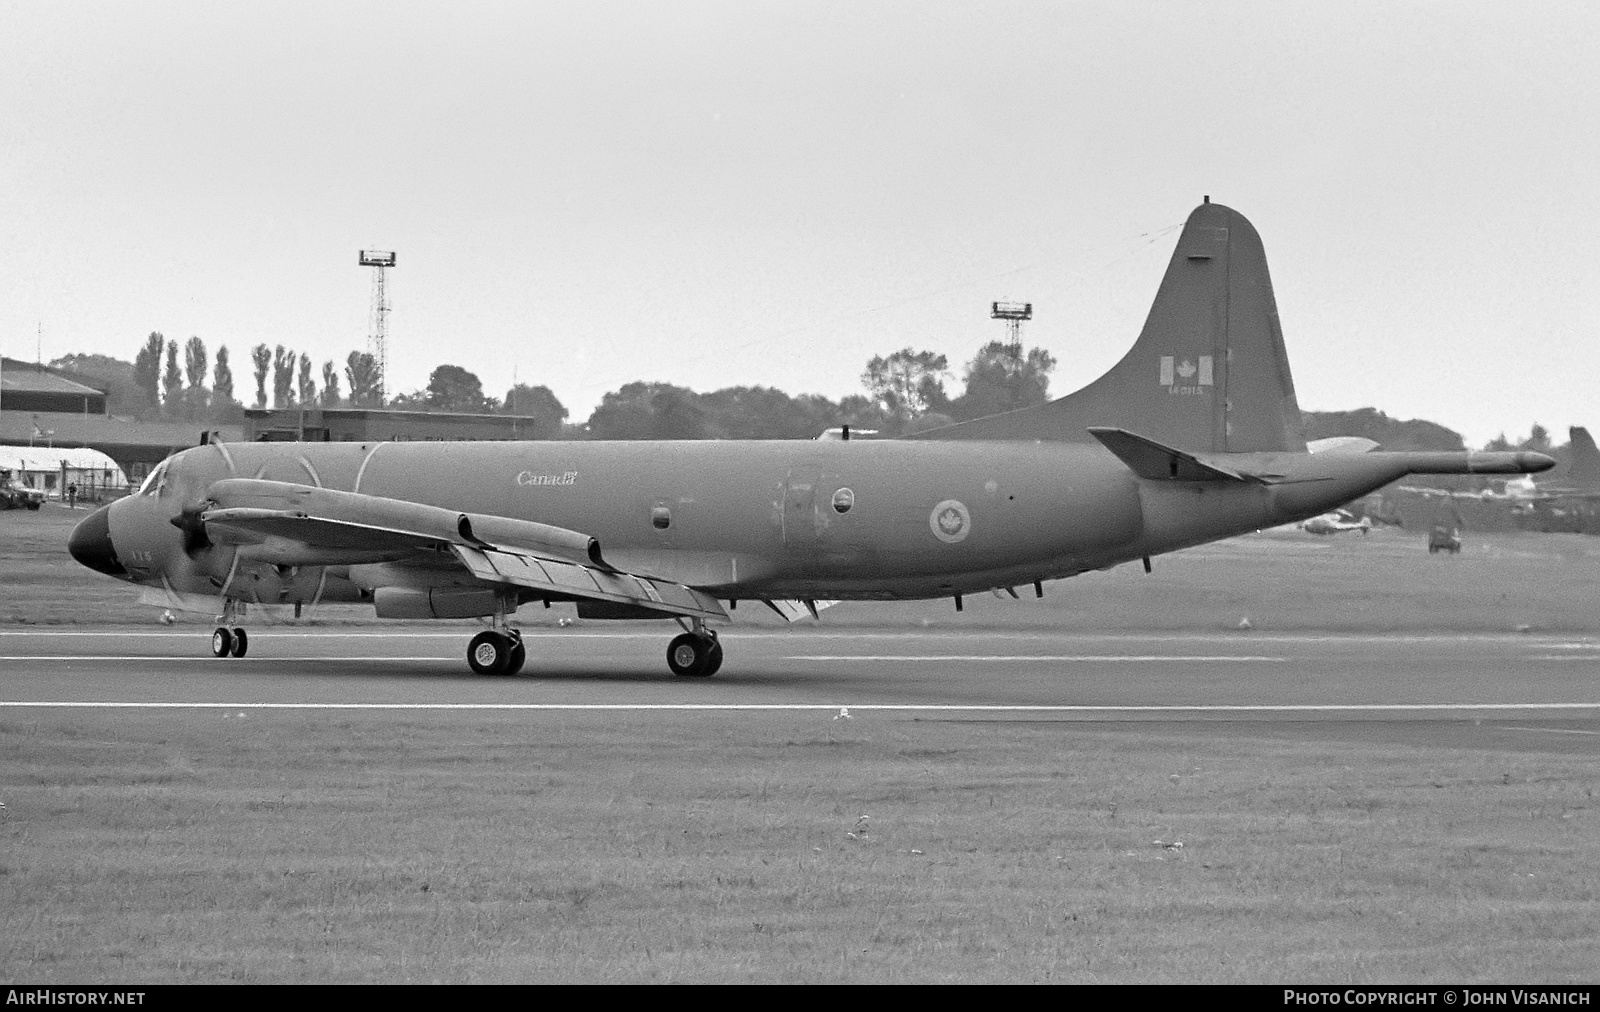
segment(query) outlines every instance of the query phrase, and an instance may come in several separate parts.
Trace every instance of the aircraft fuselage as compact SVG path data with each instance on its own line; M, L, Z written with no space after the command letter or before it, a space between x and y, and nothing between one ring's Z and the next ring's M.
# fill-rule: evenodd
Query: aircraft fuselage
M380 566L289 567L239 558L225 545L185 554L182 534L170 521L224 477L263 478L526 520L584 532L599 540L610 565L699 587L725 598L910 599L949 596L1064 577L1316 514L1386 481L1399 464L1371 454L1334 461L1301 454L1272 455L1282 473L1316 469L1284 484L1153 481L1135 476L1118 458L1096 445L1060 443L858 441L252 443L203 446L172 457L158 483L112 510L109 535L130 578L189 594L219 594L257 601L362 600L363 590L393 582L398 575ZM441 566L440 583L458 582L460 572ZM428 581L412 567L405 579Z

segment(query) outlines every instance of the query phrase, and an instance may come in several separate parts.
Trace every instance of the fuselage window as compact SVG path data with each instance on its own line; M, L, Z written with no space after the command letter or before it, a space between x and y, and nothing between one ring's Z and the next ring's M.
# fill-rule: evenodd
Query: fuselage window
M848 488L841 488L835 492L832 498L832 507L839 514L847 513L854 505L855 499L853 491Z
M651 512L651 518L653 526L658 529L664 530L670 527L671 521L670 509L665 506L654 506Z

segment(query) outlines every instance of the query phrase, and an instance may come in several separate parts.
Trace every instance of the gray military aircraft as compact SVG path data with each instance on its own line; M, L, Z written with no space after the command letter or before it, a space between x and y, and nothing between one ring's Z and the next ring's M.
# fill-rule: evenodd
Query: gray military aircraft
M1307 519L1300 524L1300 529L1315 535L1334 535L1349 531L1359 531L1364 535L1370 532L1372 524L1370 519L1363 515L1358 521L1348 510L1341 509Z
M819 601L951 598L1028 586L1135 561L1320 514L1409 473L1517 473L1545 471L1554 461L1533 452L1423 452L1307 453L1262 243L1245 217L1208 199L1190 214L1139 339L1123 359L1091 385L1052 402L892 440L605 442L434 442L209 444L183 451L160 465L137 493L89 516L72 532L69 551L85 566L144 587L148 603L222 614L211 645L216 656L243 656L249 640L239 623L250 606L368 601L380 618L483 618L488 627L468 644L468 664L478 673L514 674L524 663L525 648L509 617L531 602L574 602L582 618L674 618L685 630L668 645L668 667L682 676L708 676L720 668L724 649L711 627L740 602L763 601L790 620L816 614Z

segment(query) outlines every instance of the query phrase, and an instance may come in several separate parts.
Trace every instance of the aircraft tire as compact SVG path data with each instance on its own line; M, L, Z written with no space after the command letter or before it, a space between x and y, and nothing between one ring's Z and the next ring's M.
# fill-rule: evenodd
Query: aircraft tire
M478 634L470 641L467 653L469 666L473 672L482 675L500 674L506 670L510 661L512 644L509 638L495 631L487 630Z
M211 648L214 656L218 658L226 658L232 653L234 642L233 634L225 627L216 627L211 636Z
M723 661L724 653L720 641L713 639L706 666L703 675L708 677L714 675L719 671Z
M236 627L232 631L232 641L231 656L241 658L245 657L248 649L249 639L245 629Z
M500 673L505 676L514 676L522 669L526 660L526 648L520 636L514 639L509 653L507 667Z
M719 645L714 638L697 636L691 633L682 633L670 642L667 654L669 669L678 677L707 677L714 671L711 662L713 651Z

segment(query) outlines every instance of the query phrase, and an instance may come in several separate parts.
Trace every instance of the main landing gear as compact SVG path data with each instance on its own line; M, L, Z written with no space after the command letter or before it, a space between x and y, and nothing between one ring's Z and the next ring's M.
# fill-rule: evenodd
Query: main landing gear
M681 677L709 677L720 669L723 659L723 649L715 632L706 628L702 622L695 620L693 629L674 638L669 645L667 653L668 665L674 674Z
M239 627L230 628L218 626L211 635L211 648L214 656L218 658L232 657L241 658L246 655L248 648L248 636L246 630Z
M476 674L511 676L520 671L526 661L526 649L519 631L508 628L504 630L486 630L476 635L470 642L467 653L468 665Z
M519 672L526 661L526 648L520 632L507 625L480 632L471 639L467 651L467 660L472 671L481 675L511 676ZM709 677L719 670L723 661L723 650L716 633L696 619L691 627L685 623L685 631L670 642L667 653L668 666L674 674L681 677Z
M496 609L489 621L491 627L475 635L470 641L467 652L468 665L475 674L511 676L519 672L526 661L526 649L520 632L509 625L508 614L516 610L515 599L501 597L497 602Z

